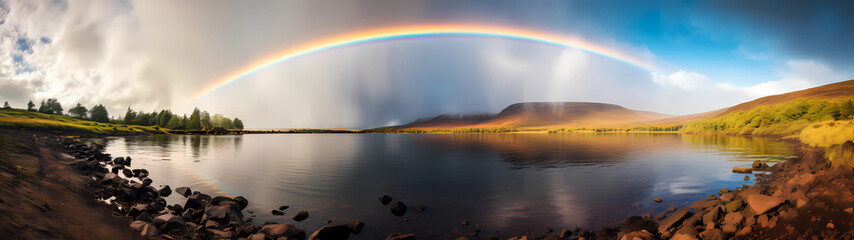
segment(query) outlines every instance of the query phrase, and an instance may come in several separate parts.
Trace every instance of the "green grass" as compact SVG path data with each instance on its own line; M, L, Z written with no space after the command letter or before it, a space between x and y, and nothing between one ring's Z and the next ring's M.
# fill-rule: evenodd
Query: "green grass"
M682 130L686 132L700 132L723 133L750 135L771 135L795 137L808 126L816 122L852 119L852 101L848 99L828 99L817 98L813 99L797 99L781 104L771 106L759 107L749 110L732 113L713 119L688 122Z
M150 133L166 133L166 129L161 128L154 126L143 126L105 123L101 123L79 118L73 118L68 116L60 115L47 114L14 109L0 109L0 127L16 129L43 130L67 133L87 133L113 135L120 135Z
M853 153L844 152L841 147L844 142L854 140L854 121L850 120L852 116L852 104L850 99L816 99L798 99L777 105L754 108L750 110L731 113L717 118L690 122L682 130L686 132L713 133L722 133L746 135L771 135L797 139L803 143L808 145L825 149L825 155L828 159L837 164L854 165Z

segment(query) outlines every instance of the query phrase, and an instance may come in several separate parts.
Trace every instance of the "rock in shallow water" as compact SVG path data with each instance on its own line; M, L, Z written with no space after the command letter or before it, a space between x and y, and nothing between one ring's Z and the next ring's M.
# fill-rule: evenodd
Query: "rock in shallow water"
M383 195L383 196L379 198L379 200L383 205L387 205L393 200L390 196L386 195Z
M298 222L300 222L308 218L309 217L309 213L306 211L301 211L297 213L291 218L294 220Z
M172 191L169 185L165 185L164 187L159 190L159 192L160 196L165 197L169 197L167 196L171 195Z
M336 225L334 226L325 226L317 230L309 236L308 240L331 240L340 239L345 240L349 238L350 230L346 225Z
M353 234L359 234L362 230L364 228L365 224L357 220L353 221L350 221L347 225L350 230Z
M399 201L397 202L393 203L390 209L392 214L393 214L396 216L400 216L404 215L407 209L407 206L403 203Z
M385 239L388 240L416 240L415 235L413 234L396 233L392 233Z
M421 212L425 210L426 210L427 207L423 205L419 204L413 206L413 210L417 212Z
M175 192L185 197L187 197L191 195L192 193L192 191L187 187L179 187L175 189Z
M233 198L234 201L237 202L240 209L241 210L245 209L248 206L249 200L242 196L238 196Z

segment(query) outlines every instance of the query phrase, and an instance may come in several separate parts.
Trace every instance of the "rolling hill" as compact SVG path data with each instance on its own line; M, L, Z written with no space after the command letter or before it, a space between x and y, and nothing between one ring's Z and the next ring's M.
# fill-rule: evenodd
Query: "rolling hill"
M388 127L392 129L458 128L537 128L542 127L547 128L593 126L606 126L621 125L635 122L650 121L657 119L667 118L672 116L658 113L629 109L618 105L601 103L585 102L527 102L513 104L507 107L497 114L493 115L488 114L472 115L442 115L429 119L418 120L410 124Z
M433 118L421 119L405 125L380 128L387 130L412 129L509 128L515 129L534 128L566 128L589 127L597 128L610 127L625 128L647 126L670 126L683 125L693 122L717 119L737 113L750 111L759 108L776 108L784 104L791 104L793 100L824 99L832 100L845 99L854 99L854 80L840 82L788 93L763 97L727 108L701 113L679 116L673 116L652 112L629 109L618 105L602 103L584 102L530 102L513 104L507 107L497 114L455 115L440 115Z
M740 111L750 110L759 107L765 107L777 105L798 99L803 99L822 98L826 99L849 98L854 97L854 79L840 82L788 93L763 97L755 100L739 104L729 108L721 112L715 114L709 117L718 117Z

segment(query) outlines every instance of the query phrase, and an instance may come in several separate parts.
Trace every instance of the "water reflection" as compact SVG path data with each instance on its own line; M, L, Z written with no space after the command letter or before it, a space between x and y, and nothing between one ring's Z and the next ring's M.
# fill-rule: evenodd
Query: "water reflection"
M309 210L310 219L295 225L308 229L320 228L328 219L337 222L356 219L369 223L365 231L354 239L384 238L390 232L406 231L427 237L452 237L454 232L468 233L472 229L458 225L460 220L478 223L486 236L495 232L518 233L533 229L535 233L547 226L555 228L578 226L598 227L613 224L627 216L660 211L672 205L681 206L690 200L704 197L722 187L735 187L747 182L729 171L733 165L749 165L752 160L782 161L790 154L785 144L765 139L709 135L647 134L460 134L414 135L290 134L285 135L249 135L201 136L169 135L110 139L107 150L117 156L132 155L136 166L149 169L156 184L183 186L208 193L246 196L251 201L248 209L257 213L256 222L271 221L294 223L289 218L273 216L268 211L282 205L291 205L288 216L299 210ZM429 209L421 213L407 212L404 219L390 214L387 206L380 205L376 199L385 193L409 205L424 204ZM173 203L182 203L183 197L171 196L167 200ZM651 201L655 196L667 199L662 205Z

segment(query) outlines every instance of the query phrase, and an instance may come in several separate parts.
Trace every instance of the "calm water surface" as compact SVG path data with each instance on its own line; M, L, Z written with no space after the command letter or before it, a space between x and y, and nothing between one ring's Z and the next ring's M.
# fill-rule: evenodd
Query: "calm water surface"
M771 163L786 160L791 154L788 145L768 139L710 135L646 134L522 134L398 135L369 134L261 134L214 136L167 135L109 138L107 151L115 156L133 156L135 168L148 168L155 185L168 184L173 188L183 186L212 195L243 195L251 201L246 210L255 211L257 224L269 221L294 224L310 232L331 220L334 224L356 219L367 223L365 230L353 239L381 239L393 232L411 232L431 239L472 233L474 226L461 226L459 222L465 219L480 226L481 236L525 233L541 234L547 225L557 230L576 226L597 227L612 225L629 216L660 212L672 205L679 207L716 192L723 187L731 188L752 182L743 180L744 175L731 173L732 166L749 166L755 160ZM396 217L376 199L385 193L411 207L402 218ZM296 224L289 217L301 210L309 210L310 218ZM270 211L282 205L290 206L285 216L273 216ZM174 193L167 201L183 204L183 197ZM419 213L410 209L415 204L427 205L427 210ZM661 205L652 201L656 196L665 199Z

